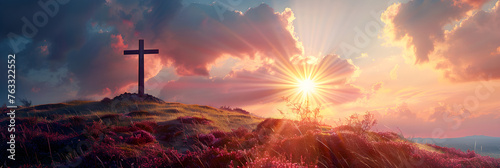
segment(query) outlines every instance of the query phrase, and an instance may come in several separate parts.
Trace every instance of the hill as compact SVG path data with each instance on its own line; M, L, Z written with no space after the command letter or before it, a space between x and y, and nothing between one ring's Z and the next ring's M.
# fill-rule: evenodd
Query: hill
M428 143L446 147L455 148L465 152L469 150L473 150L477 153L481 155L488 156L495 158L500 158L500 137L478 136L465 136L467 137L451 138L436 139L430 138L412 138L412 141L419 143Z
M19 167L107 167L288 167L446 167L468 166L477 167L500 167L500 159L482 156L472 152L463 152L449 148L411 142L392 132L373 132L362 126L353 123L367 123L361 119L339 127L279 119L266 119L255 116L241 109L226 107L216 108L208 106L164 102L151 96L140 98L133 94L124 94L111 99L106 98L101 101L74 101L21 108L16 111L15 161L6 158L9 153L2 152L0 160L3 166ZM1 138L2 142L8 142L10 133L3 129ZM5 115L0 122L7 126L11 120ZM10 148L9 144L1 143L0 148L5 149ZM8 109L2 108L2 114L6 114Z

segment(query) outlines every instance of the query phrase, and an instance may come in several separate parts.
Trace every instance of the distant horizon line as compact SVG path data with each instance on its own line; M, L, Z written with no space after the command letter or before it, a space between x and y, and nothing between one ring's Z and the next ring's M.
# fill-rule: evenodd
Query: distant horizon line
M411 137L409 136L404 138L408 138L415 139L413 138L428 139L454 139L458 138L473 137L477 137L481 136L488 137L496 138L500 138L500 136L497 137L497 136L480 135L479 135L470 135L466 136L456 137L438 138L424 137Z

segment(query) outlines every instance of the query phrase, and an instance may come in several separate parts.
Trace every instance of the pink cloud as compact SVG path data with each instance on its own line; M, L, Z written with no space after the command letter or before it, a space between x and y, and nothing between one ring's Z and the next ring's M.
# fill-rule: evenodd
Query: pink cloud
M403 42L407 51L415 56L415 63L422 63L428 62L434 65L435 69L440 70L445 78L449 80L458 82L483 80L488 79L500 79L500 73L500 54L497 47L500 47L500 34L498 30L500 29L500 15L499 2L497 2L494 8L490 11L484 11L479 8L487 1L483 0L476 1L470 0L464 0L462 1L411 1L407 3L394 5L388 8L382 16L383 21L388 25L384 28L385 32L390 38L390 42ZM444 27L449 24L453 24L459 22L453 29L447 31Z
M274 12L272 8L264 4L250 9L244 13L226 11L224 14L224 20L219 20L219 17L212 12L213 9L209 6L191 4L183 11L179 15L172 23L169 40L165 43L169 48L166 52L168 61L171 61L176 68L177 74L183 76L209 76L209 65L213 64L219 58L226 56L230 56L240 58L254 58L257 53L263 56L273 58L277 57L286 58L303 53L300 44L292 34L292 29L293 13L289 8L281 13Z
M443 27L451 22L460 20L466 16L468 12L477 8L485 2L483 1L456 1L444 0L434 1L428 0L418 1L414 0L403 4L394 4L387 9L382 16L382 20L386 23L385 31L390 36L392 40L398 41L405 40L407 49L414 49L415 59L415 63L424 63L429 61L429 54L434 51L436 42L440 42L444 40L444 34Z
M207 105L218 106L226 105L237 106L241 106L265 102L280 97L273 97L282 90L266 85L266 80L260 77L269 75L269 67L261 67L255 71L245 71L235 72L229 77L224 78L218 77L212 79L204 77L182 77L175 81L171 81L166 84L160 94L160 97L167 101L172 101Z
M479 8L480 7L484 4L490 0L461 0L462 3L465 3L475 7L475 8Z
M500 18L500 7L498 1L492 12L480 11L463 21L459 26L449 33L444 44L442 44L444 49L440 55L443 59L437 63L436 68L442 70L446 78L447 78L453 81L465 81L487 79L500 79L500 53L497 51L500 46Z
M375 92L381 89L383 85L383 82L379 82L377 83L372 86L372 90Z
M378 124L374 129L383 131L388 130L393 131L402 132L404 136L409 137L443 138L447 138L460 137L474 135L482 135L500 137L499 131L491 131L496 128L500 127L500 123L498 122L499 116L494 113L470 116L466 115L455 114L440 106L436 106L432 112L434 114L427 118L423 118L418 115L422 111L414 111L408 104L404 103L395 107L386 109L385 111L371 111L377 115Z
M123 38L121 34L115 35L113 35L112 33L111 38L113 42L111 43L111 47L115 49L120 51L124 50L128 48L128 45L126 44L124 44L124 42Z

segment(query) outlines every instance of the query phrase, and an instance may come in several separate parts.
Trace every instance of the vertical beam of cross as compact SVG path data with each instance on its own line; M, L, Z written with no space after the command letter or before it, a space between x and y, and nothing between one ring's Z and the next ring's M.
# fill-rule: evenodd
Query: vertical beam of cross
M144 41L145 40L141 39L139 41L139 49L137 50L124 50L124 55L139 55L139 67L138 87L138 93L141 98L144 94L144 54L159 54L159 50L157 49L145 50L144 47Z

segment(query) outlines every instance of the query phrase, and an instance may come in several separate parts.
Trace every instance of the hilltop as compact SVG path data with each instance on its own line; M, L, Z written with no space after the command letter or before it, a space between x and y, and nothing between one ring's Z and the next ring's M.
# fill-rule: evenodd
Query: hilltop
M241 166L250 167L388 167L453 167L457 166L500 167L500 159L482 156L470 151L466 152L429 144L416 144L395 133L370 131L361 117L350 124L333 127L326 125L279 119L266 119L251 114L239 108L224 107L218 108L201 105L191 105L164 101L153 96L139 97L134 94L126 93L112 99L106 98L100 101L72 101L61 103L40 105L20 108L16 113L16 162L6 160L6 153L2 153L0 161L5 165L16 167L21 165L28 166L55 167L59 166L78 167L98 166L103 167L233 167ZM2 142L8 141L7 131L2 130ZM4 116L0 122L4 125L8 125L9 119ZM7 144L2 143L1 148L8 148ZM5 108L1 110L6 114Z

